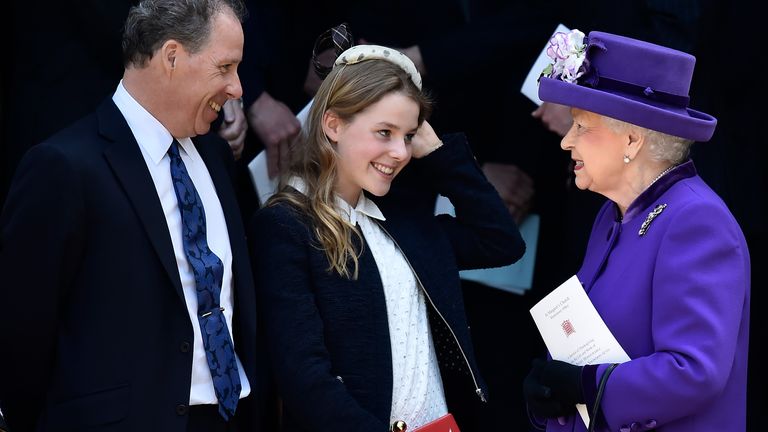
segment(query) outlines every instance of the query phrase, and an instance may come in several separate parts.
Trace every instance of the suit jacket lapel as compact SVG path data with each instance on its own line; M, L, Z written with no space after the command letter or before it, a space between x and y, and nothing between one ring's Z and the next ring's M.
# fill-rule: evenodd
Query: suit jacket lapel
M172 243L162 207L153 182L138 145L124 118L110 98L97 109L98 125L100 134L113 143L106 147L104 154L116 177L121 184L133 207L142 223L151 243L180 298L184 300L183 292Z

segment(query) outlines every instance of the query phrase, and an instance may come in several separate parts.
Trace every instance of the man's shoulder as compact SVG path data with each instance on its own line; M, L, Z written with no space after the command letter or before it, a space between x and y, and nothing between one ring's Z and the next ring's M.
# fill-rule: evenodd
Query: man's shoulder
M96 148L102 148L105 138L100 136L97 117L95 112L89 114L68 126L60 130L41 142L37 146L49 147L55 149L64 154L69 154L81 156Z
M59 172L63 175L70 176L75 172L81 172L83 167L93 165L93 161L102 160L101 153L104 146L104 140L97 135L95 116L89 115L59 131L28 149L18 164L17 173L27 170L34 172L40 172L41 168L45 172Z

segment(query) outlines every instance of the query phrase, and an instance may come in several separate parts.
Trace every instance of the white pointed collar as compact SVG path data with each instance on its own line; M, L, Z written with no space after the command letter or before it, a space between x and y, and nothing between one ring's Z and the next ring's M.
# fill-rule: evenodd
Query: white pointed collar
M339 214L353 226L357 224L359 215L360 214L382 221L386 220L383 214L374 202L366 197L362 192L354 208L339 196L335 194L335 207ZM306 183L300 177L294 176L288 180L287 184L303 194L306 194L307 188Z
M146 151L152 161L157 165L165 156L174 139L170 132L131 95L125 88L121 79L112 98L114 102L123 115L139 145ZM183 151L188 154L193 154L192 149L194 145L190 137L177 139ZM193 163L193 159L186 163Z

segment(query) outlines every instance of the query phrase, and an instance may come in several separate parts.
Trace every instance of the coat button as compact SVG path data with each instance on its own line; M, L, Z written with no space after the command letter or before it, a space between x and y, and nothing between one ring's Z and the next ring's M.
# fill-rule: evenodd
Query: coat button
M191 346L189 342L182 342L180 345L180 351L183 353L188 353L190 350Z
M405 422L401 420L398 420L393 423L390 429L391 432L403 432L407 430L407 426Z
M182 416L186 415L188 412L189 408L187 405L181 404L176 407L176 411L177 415Z

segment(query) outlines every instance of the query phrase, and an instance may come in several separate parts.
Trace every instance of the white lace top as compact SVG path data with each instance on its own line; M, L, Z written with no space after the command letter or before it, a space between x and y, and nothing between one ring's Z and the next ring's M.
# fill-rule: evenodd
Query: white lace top
M354 209L341 199L336 200L342 216L347 218L351 224L358 225L376 262L385 294L392 354L393 388L390 424L401 419L412 429L423 425L446 414L447 410L441 378L427 314L426 298L403 254L390 237L375 220L386 220L377 206L362 194Z

